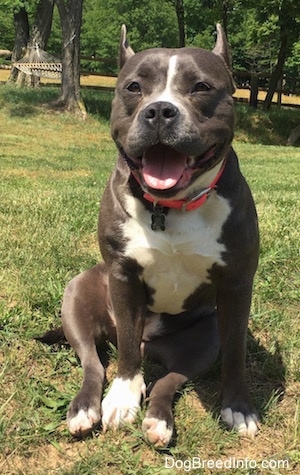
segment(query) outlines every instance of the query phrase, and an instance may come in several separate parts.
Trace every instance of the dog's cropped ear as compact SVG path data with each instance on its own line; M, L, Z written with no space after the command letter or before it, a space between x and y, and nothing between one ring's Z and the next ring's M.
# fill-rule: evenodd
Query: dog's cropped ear
M226 37L226 36L222 27L218 22L216 26L217 32L217 38L215 46L213 50L212 51L215 55L220 56L223 60L230 77L232 89L233 94L236 88L233 80L232 73L232 60L231 55Z
M118 63L119 69L123 69L122 68L127 60L129 59L135 54L131 47L128 45L126 32L127 34L126 26L124 23L121 28L121 35L120 39L119 56Z

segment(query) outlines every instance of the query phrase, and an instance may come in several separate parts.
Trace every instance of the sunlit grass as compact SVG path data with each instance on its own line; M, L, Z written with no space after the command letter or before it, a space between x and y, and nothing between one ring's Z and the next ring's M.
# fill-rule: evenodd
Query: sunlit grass
M0 86L1 182L0 187L0 472L5 475L19 474L106 475L173 475L184 472L164 467L166 454L182 460L193 457L207 459L250 458L258 462L264 459L288 459L291 471L296 474L299 462L300 324L299 306L300 292L300 213L299 208L300 148L284 147L287 130L297 119L295 113L272 116L256 112L255 117L265 125L259 129L250 126L253 115L243 108L238 111L238 129L234 146L239 155L241 168L252 188L259 215L261 234L261 259L255 283L249 338L247 365L252 395L263 418L262 430L254 441L240 440L236 434L227 431L218 419L219 364L214 368L205 379L189 385L181 391L175 405L176 441L169 451L156 451L143 441L139 421L131 427L103 435L100 430L84 441L74 441L66 431L65 418L67 405L81 384L82 372L72 350L66 347L47 348L31 339L52 326L58 325L61 298L66 282L81 270L89 267L100 260L96 236L98 205L106 182L117 155L109 133L109 104L111 94L85 92L84 98L90 113L86 122L67 114L61 115L39 104L55 98L60 91L54 88L35 91L21 91L11 87ZM108 370L109 380L115 370L115 356ZM212 473L205 470L191 472L198 475ZM257 469L253 474L266 474L263 470ZM230 472L242 475L245 471L237 470ZM280 119L285 129L279 130ZM269 145L273 140L281 145Z

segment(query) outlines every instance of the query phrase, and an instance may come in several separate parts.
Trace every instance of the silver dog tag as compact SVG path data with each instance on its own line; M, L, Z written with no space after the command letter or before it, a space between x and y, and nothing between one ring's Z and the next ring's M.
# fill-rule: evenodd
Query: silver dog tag
M163 207L162 207L158 205L153 205L153 209L151 219L152 220L151 225L151 229L154 231L158 229L162 230L163 232L165 229L165 220L166 216L163 212Z

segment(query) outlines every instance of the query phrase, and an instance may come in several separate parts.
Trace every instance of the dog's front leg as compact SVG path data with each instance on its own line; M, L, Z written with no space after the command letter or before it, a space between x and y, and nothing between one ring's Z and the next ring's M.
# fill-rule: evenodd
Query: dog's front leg
M142 395L145 395L145 385L143 377L141 373L141 358L140 347L144 324L146 305L145 306L146 298L144 288L137 275L129 275L115 276L111 274L109 280L109 285L112 304L117 326L118 356L118 371L117 376L102 403L102 423L104 432L109 427L115 428L125 423L130 423L134 420L139 408Z
M252 280L244 282L238 281L226 281L226 288L219 289L218 294L218 315L222 352L222 399L221 416L223 421L230 427L235 429L242 435L254 436L258 430L259 425L259 421L257 413L250 399L245 373L246 344L248 323L252 291Z

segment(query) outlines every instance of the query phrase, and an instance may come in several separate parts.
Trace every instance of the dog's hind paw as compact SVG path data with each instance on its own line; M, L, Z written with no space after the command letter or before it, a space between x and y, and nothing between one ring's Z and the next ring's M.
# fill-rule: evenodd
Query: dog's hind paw
M115 378L111 387L108 393L102 402L102 424L104 433L109 427L114 428L120 427L120 425L133 422L140 407L141 395L145 396L145 392L146 388L142 374L137 374L134 378L125 380L119 377Z
M166 447L170 441L172 436L173 430L167 426L167 422L165 420L161 420L153 417L145 417L142 423L142 429L147 440L156 447Z
M92 431L95 426L98 425L101 419L100 412L95 410L92 407L87 409L80 409L76 415L72 416L69 413L67 417L67 422L68 428L71 434L76 437L83 437Z
M254 438L259 429L259 420L258 416L254 413L246 414L241 413L243 412L233 411L229 406L221 411L221 419L231 428L235 429L240 435L249 437Z

